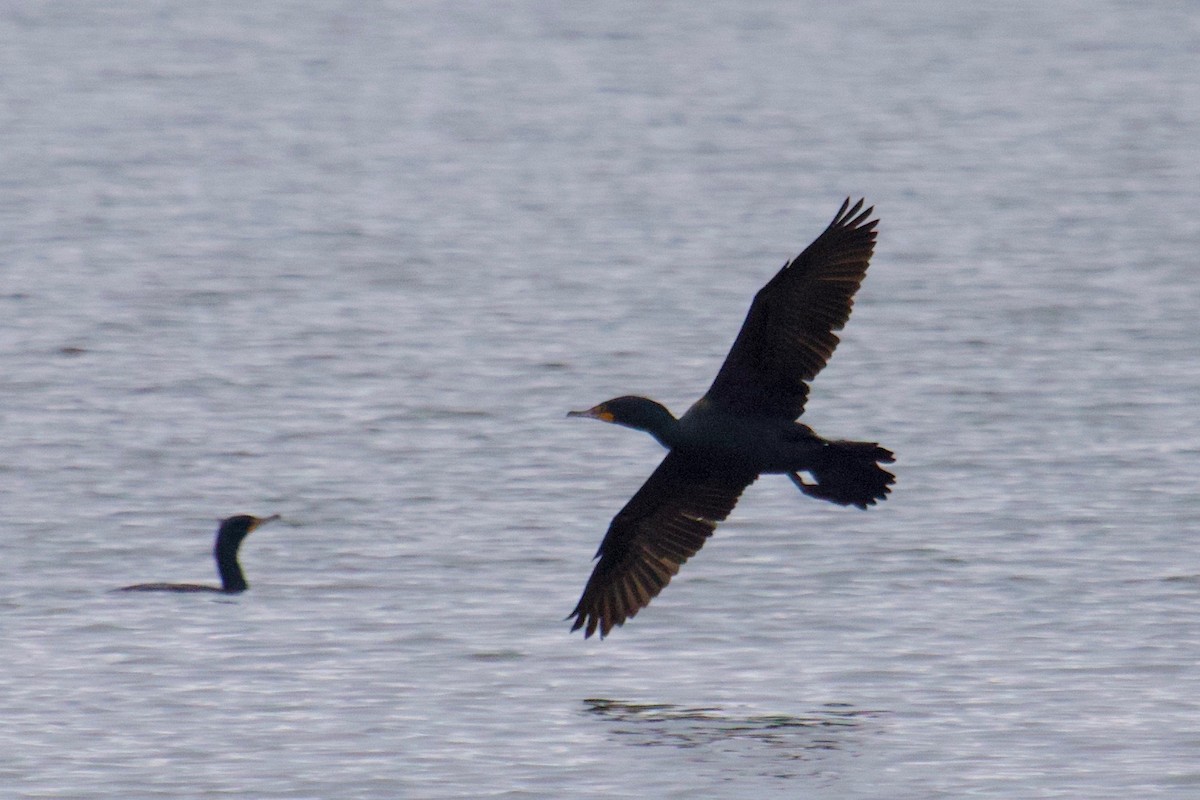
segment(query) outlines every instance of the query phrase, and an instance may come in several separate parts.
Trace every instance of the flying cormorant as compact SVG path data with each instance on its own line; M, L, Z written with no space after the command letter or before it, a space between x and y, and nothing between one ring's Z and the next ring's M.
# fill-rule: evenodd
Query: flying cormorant
M241 593L249 588L237 558L240 545L247 535L257 528L269 522L280 519L279 514L262 518L246 515L240 515L229 517L220 523L213 551L222 584L220 587L200 584L152 583L122 587L119 591L210 592L229 594Z
M785 265L756 295L738 336L708 392L677 420L665 406L644 397L623 396L567 416L588 417L648 432L670 451L660 465L612 521L596 555L597 563L573 612L573 631L584 627L585 638L599 630L602 638L651 602L733 509L744 489L762 473L785 473L804 494L839 504L864 508L886 498L895 476L878 465L894 461L893 453L875 443L823 439L796 419L802 414L811 381L827 363L840 339L832 331L844 328L873 251L878 220L869 220L874 207L861 211L862 199L851 207L848 197L826 230L796 258Z

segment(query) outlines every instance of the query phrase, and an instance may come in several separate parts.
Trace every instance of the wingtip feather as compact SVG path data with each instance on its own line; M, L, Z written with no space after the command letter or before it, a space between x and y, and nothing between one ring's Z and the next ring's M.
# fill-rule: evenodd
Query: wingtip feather
M865 221L874 213L874 205L862 210L865 202L865 197L859 199L851 206L851 197L848 196L842 204L829 227L837 227L856 228L862 226ZM870 222L870 227L876 225L878 220Z

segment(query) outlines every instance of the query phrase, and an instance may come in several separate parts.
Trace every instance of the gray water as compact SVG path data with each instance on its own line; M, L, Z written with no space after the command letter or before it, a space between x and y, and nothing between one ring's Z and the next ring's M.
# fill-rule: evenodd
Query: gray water
M0 10L0 796L18 798L767 798L1189 798L1200 796L1200 421L1200 278L1200 15L1189 3L604 3L14 3ZM605 526L662 455L649 436L563 416L620 393L648 393L680 412L709 385L756 289L824 227L845 195L866 196L882 219L876 256L837 354L815 383L805 420L827 436L877 440L898 452L896 493L869 513L811 501L776 475L757 482L709 544L647 610L603 642L569 634L564 618L578 597ZM216 580L209 552L217 518L236 513L283 514L242 548L251 591L238 597L110 594L129 582Z

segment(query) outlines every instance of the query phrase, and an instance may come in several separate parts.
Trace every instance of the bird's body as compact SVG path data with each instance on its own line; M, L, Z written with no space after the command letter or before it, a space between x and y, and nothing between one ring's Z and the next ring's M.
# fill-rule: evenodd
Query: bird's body
M732 413L703 399L693 405L679 421L680 447L699 458L763 473L782 473L808 469L822 446L821 441L807 425L773 418L754 418Z
M626 416L614 421L649 432L667 449L688 455L691 460L724 464L732 469L740 467L759 473L779 473L806 470L821 447L821 441L807 425L770 418L749 418L723 410L705 399L698 401L678 420L663 406L646 398L628 396L611 400L604 404L609 409L639 405L648 410L644 418L654 427L638 427L621 420L638 418L626 410ZM573 416L586 416L587 412L573 412Z
M161 592L235 594L245 590L227 590L222 587L203 584L191 584L163 582L161 583L152 583L140 584L122 587L116 591L125 592Z
M231 594L241 593L249 587L238 561L238 551L242 542L249 533L264 524L279 519L279 514L261 518L245 515L238 515L223 520L220 524L214 546L213 553L222 583L220 587L200 584L166 583L147 583L123 587L117 591L134 592L160 591L165 592L191 592Z
M575 630L584 627L586 637L599 630L602 637L648 604L732 510L743 490L764 473L784 473L808 496L862 508L886 498L895 477L878 465L894 460L891 452L874 443L824 439L796 420L804 410L809 381L821 370L839 341L833 331L843 327L872 255L877 221L868 221L872 208L860 212L862 200L851 209L848 199L823 234L758 292L736 341L708 392L679 418L654 400L630 395L570 415L594 418L648 432L671 452L612 522L598 552L598 562L573 613ZM799 473L808 473L814 482L806 482Z

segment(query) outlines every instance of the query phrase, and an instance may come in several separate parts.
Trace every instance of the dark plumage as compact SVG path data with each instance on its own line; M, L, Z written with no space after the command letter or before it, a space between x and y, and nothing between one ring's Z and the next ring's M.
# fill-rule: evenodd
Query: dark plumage
M878 465L894 461L892 452L874 443L826 440L795 420L803 413L809 382L822 370L840 340L833 332L844 327L872 256L878 220L868 220L874 209L846 201L825 231L795 259L786 264L756 295L739 334L708 392L678 420L658 402L640 397L620 397L568 416L589 417L646 431L671 452L611 523L597 554L598 561L573 613L573 630L584 628L586 638L599 630L601 638L649 604L735 507L741 492L762 473L785 473L807 496L864 508L886 498L895 476Z
M197 584L151 583L122 587L120 591L212 592L230 594L240 593L249 588L238 561L238 551L243 540L255 529L281 517L277 514L262 518L245 515L239 515L227 518L220 523L213 551L222 583L221 587Z

